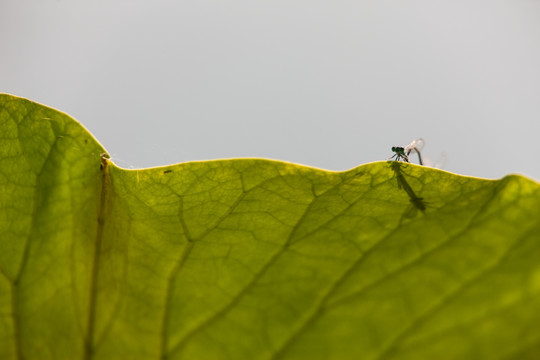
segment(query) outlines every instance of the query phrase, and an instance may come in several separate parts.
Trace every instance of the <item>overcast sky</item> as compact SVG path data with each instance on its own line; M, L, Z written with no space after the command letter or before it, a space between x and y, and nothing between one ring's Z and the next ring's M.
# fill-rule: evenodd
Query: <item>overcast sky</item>
M424 157L442 163L445 170L472 176L498 178L510 173L520 173L540 181L540 0L443 1L315 1L276 0L268 1L164 1L0 0L0 91L25 97L69 113L94 134L120 166L131 168L149 167L187 161L237 157L261 157L283 160L331 170L343 170L392 156L390 149L419 137L425 138Z

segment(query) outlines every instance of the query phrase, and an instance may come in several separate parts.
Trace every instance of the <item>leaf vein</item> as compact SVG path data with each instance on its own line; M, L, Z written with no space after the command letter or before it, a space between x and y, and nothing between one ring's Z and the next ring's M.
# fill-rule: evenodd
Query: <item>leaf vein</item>
M286 250L303 220L307 215L318 197L313 197L312 199L297 222L291 230L287 239L279 248L251 279L223 308L213 314L188 333L171 349L170 354L176 353L197 333L221 317L239 303L240 300L262 276L277 260L282 253ZM333 187L334 188L340 184Z

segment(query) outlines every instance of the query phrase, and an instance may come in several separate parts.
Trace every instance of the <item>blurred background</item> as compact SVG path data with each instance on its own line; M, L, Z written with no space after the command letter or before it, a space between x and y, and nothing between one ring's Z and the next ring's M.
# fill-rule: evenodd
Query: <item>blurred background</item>
M217 0L186 1L156 0L152 1L0 0L0 91L32 99L70 114L94 134L121 167L140 168L197 160L239 157L260 157L283 160L331 170L345 170L363 163L388 159L392 154L390 147L404 145L421 136L425 141L423 156L446 170L472 176L498 178L510 173L519 173L540 181L540 1L527 0L409 1L357 1L277 0L267 1Z

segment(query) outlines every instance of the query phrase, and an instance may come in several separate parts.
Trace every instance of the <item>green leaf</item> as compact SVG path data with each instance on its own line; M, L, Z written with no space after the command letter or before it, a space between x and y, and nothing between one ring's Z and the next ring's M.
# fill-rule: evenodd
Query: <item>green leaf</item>
M540 185L524 177L511 175L497 181L460 176L435 169L394 162L372 162L344 172L331 172L289 163L259 159L241 159L197 162L140 170L121 169L105 157L103 148L81 125L63 113L20 98L0 94L0 359L534 359L540 350Z

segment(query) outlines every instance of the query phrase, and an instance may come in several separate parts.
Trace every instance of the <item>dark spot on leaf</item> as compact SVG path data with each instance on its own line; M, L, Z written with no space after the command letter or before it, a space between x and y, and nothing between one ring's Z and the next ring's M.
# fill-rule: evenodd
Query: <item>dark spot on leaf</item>
M100 169L103 170L107 164L107 159L109 159L109 155L106 153L102 153L101 155L100 153L101 162Z
M173 171L171 170L167 170L163 171L163 174L171 173Z

